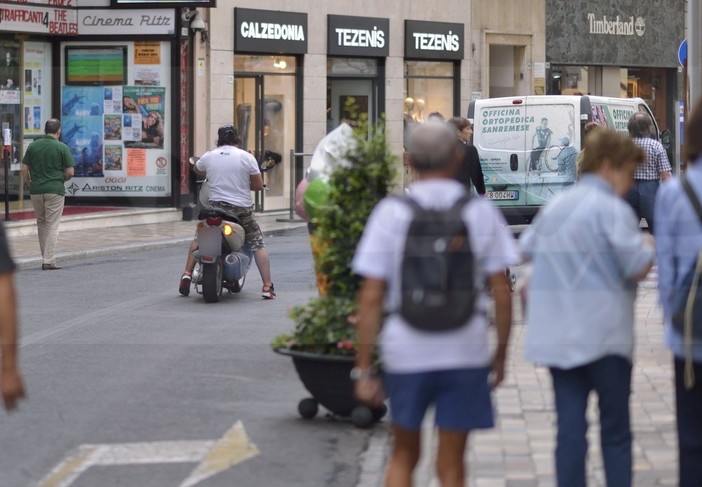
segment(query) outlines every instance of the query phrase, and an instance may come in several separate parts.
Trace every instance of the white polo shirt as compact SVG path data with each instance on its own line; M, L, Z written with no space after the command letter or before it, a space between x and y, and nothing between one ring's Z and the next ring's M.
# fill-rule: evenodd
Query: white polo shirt
M408 373L461 368L489 366L493 354L489 344L486 296L481 291L476 302L476 311L466 326L454 330L439 332L422 331L410 326L395 312L399 305L400 271L406 236L413 212L406 203L394 198L386 198L377 205L367 223L352 264L354 272L365 277L384 280L387 284L386 309L391 312L383 325L379 338L384 370L395 373ZM520 261L517 246L499 210L489 201L476 196L467 205L462 215L468 229L472 250L481 283L490 275L504 272L506 267ZM463 193L464 187L457 181L436 179L416 182L410 186L411 195L422 207L444 209L451 207Z
M251 195L251 186L250 177L260 173L256 159L249 153L234 146L221 146L204 154L196 163L196 169L206 172L209 189L209 201L223 201L239 207L249 208L254 204Z

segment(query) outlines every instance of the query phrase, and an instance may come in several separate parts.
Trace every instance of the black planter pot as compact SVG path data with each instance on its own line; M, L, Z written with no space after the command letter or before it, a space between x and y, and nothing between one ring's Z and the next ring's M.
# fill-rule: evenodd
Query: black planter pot
M354 364L354 358L349 356L339 356L302 352L286 349L275 349L277 353L291 357L299 377L304 386L313 397L300 400L298 411L303 418L310 419L315 417L318 411L318 405L322 405L335 415L348 418L358 427L368 427L383 418L387 411L387 407L383 405L377 408L371 408L359 403L354 397L354 385L349 376Z

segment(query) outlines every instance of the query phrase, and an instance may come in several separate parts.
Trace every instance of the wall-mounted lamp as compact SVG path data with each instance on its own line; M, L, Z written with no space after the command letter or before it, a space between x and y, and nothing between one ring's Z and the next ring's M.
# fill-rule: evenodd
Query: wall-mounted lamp
M274 61L273 66L278 69L286 69L287 65L286 61L280 58L276 58Z

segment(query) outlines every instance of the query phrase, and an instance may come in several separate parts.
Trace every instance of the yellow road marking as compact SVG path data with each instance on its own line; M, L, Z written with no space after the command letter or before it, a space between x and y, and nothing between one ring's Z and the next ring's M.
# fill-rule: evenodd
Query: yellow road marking
M191 487L205 479L228 469L237 464L254 457L261 453L254 444L252 444L247 436L242 423L239 421L216 443L189 477L182 483L180 487Z
M60 464L46 477L38 485L38 487L64 487L69 485L85 470L89 467L92 454L96 451L97 447L91 446L84 446L79 449L77 454L68 458Z

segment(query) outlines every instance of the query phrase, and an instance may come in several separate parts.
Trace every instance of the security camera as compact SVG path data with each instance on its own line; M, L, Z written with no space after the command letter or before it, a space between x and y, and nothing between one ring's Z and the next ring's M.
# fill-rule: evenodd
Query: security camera
M190 26L191 30L196 33L205 31L207 29L207 25L206 24L198 15L191 21Z
M181 15L183 22L189 22L198 14L197 10L193 9L191 10L187 10L183 11Z

